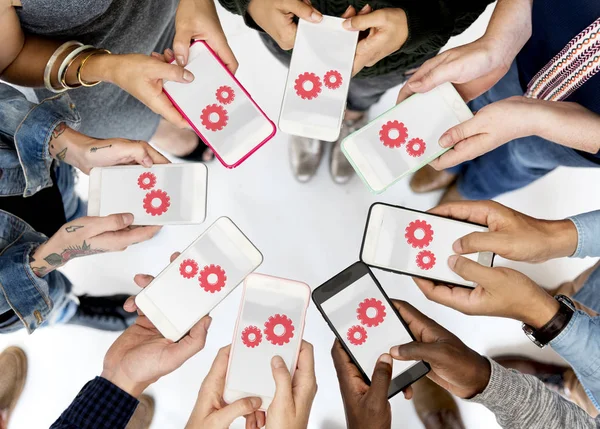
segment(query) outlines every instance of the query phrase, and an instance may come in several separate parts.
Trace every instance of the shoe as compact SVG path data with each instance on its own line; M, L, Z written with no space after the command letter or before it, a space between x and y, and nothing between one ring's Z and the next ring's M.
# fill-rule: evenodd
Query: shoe
M502 355L491 358L502 366L509 369L514 369L524 374L532 375L539 379L550 389L559 393L567 399L569 396L565 386L565 376L568 371L573 372L571 368L564 366L544 363L524 356L516 355Z
M23 390L26 381L27 373L27 358L24 351L17 347L9 347L0 354L0 428L7 428L10 417Z
M150 396L145 394L140 396L138 405L135 411L125 429L149 429L152 422L155 410L155 403L154 399Z
M450 393L425 376L412 385L413 393L413 403L418 416L425 428L426 429L465 429L458 406Z
M332 144L330 156L330 173L334 182L338 184L344 184L349 182L355 173L354 169L341 150L341 142L349 135L363 127L368 123L368 119L366 113L362 117L356 120L344 120L342 126L338 140Z
M448 172L444 170L440 171L435 170L432 166L426 165L415 173L412 177L410 183L410 188L416 193L426 193L446 188L456 181L457 175Z
M137 317L137 313L131 313L127 312L123 309L123 305L129 296L125 295L101 296L96 297L85 295L79 297L79 306L77 311L73 317L66 323L106 331L122 331L133 324Z
M298 136L292 136L289 149L290 162L293 174L298 181L302 183L308 182L316 173L321 161L323 153L323 142L316 139L307 138Z

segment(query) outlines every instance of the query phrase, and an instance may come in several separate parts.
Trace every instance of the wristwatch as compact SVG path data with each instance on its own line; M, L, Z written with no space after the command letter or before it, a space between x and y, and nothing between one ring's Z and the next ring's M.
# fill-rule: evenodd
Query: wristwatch
M570 298L564 295L558 295L554 297L560 303L560 308L554 317L540 329L536 329L531 326L524 323L522 328L528 338L539 347L543 348L561 333L563 329L567 326L576 310L574 303Z

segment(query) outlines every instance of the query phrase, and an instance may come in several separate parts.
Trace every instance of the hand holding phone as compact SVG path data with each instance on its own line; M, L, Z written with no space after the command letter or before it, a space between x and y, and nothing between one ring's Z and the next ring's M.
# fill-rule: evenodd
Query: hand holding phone
M361 260L370 266L394 272L432 280L458 286L475 287L473 282L465 279L453 271L448 265L448 259L454 254L453 243L459 238L471 233L482 233L488 231L487 227L447 218L402 207L375 202L370 208L361 250ZM489 252L481 252L464 256L486 267L492 267L494 253Z

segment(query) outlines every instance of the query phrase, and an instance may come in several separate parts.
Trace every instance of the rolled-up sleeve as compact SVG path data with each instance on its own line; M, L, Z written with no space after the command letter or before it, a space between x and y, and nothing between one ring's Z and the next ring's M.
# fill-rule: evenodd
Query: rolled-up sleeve
M569 219L574 223L578 233L578 242L576 250L572 257L582 258L585 257L600 257L600 210L589 212L570 217Z

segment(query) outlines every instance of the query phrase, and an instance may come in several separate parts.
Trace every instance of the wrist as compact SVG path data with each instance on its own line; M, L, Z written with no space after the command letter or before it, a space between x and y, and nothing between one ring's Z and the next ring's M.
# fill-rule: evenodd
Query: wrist
M544 222L543 227L547 239L545 241L549 247L549 254L547 259L566 257L570 257L576 252L579 238L577 229L574 223L568 219L562 219L564 220L546 221Z
M489 360L483 356L479 355L479 365L476 366L475 377L473 381L473 391L469 395L464 397L463 399L470 399L484 392L488 385L491 375L491 366Z
M119 371L105 368L100 376L113 384L118 387L125 392L134 397L138 398L148 386L148 384L139 383L134 381L130 379Z
M560 308L560 303L546 292L543 292L544 296L536 297L529 302L533 305L530 307L525 309L524 315L522 316L521 321L535 329L540 329L556 316Z
M51 156L56 159L71 165L77 169L84 170L83 166L84 162L84 156L81 144L83 140L88 140L90 138L68 127L63 124L59 124L55 129L50 145L49 151Z
M48 274L57 268L46 263L47 262L43 259L45 243L37 247L30 255L29 258L29 264L30 268L34 273L37 277L41 278Z
M119 55L116 55L104 53L98 53L89 58L81 72L81 79L86 82L96 82L100 81L105 82L114 83L114 79L113 72L117 66L115 63L116 59Z

